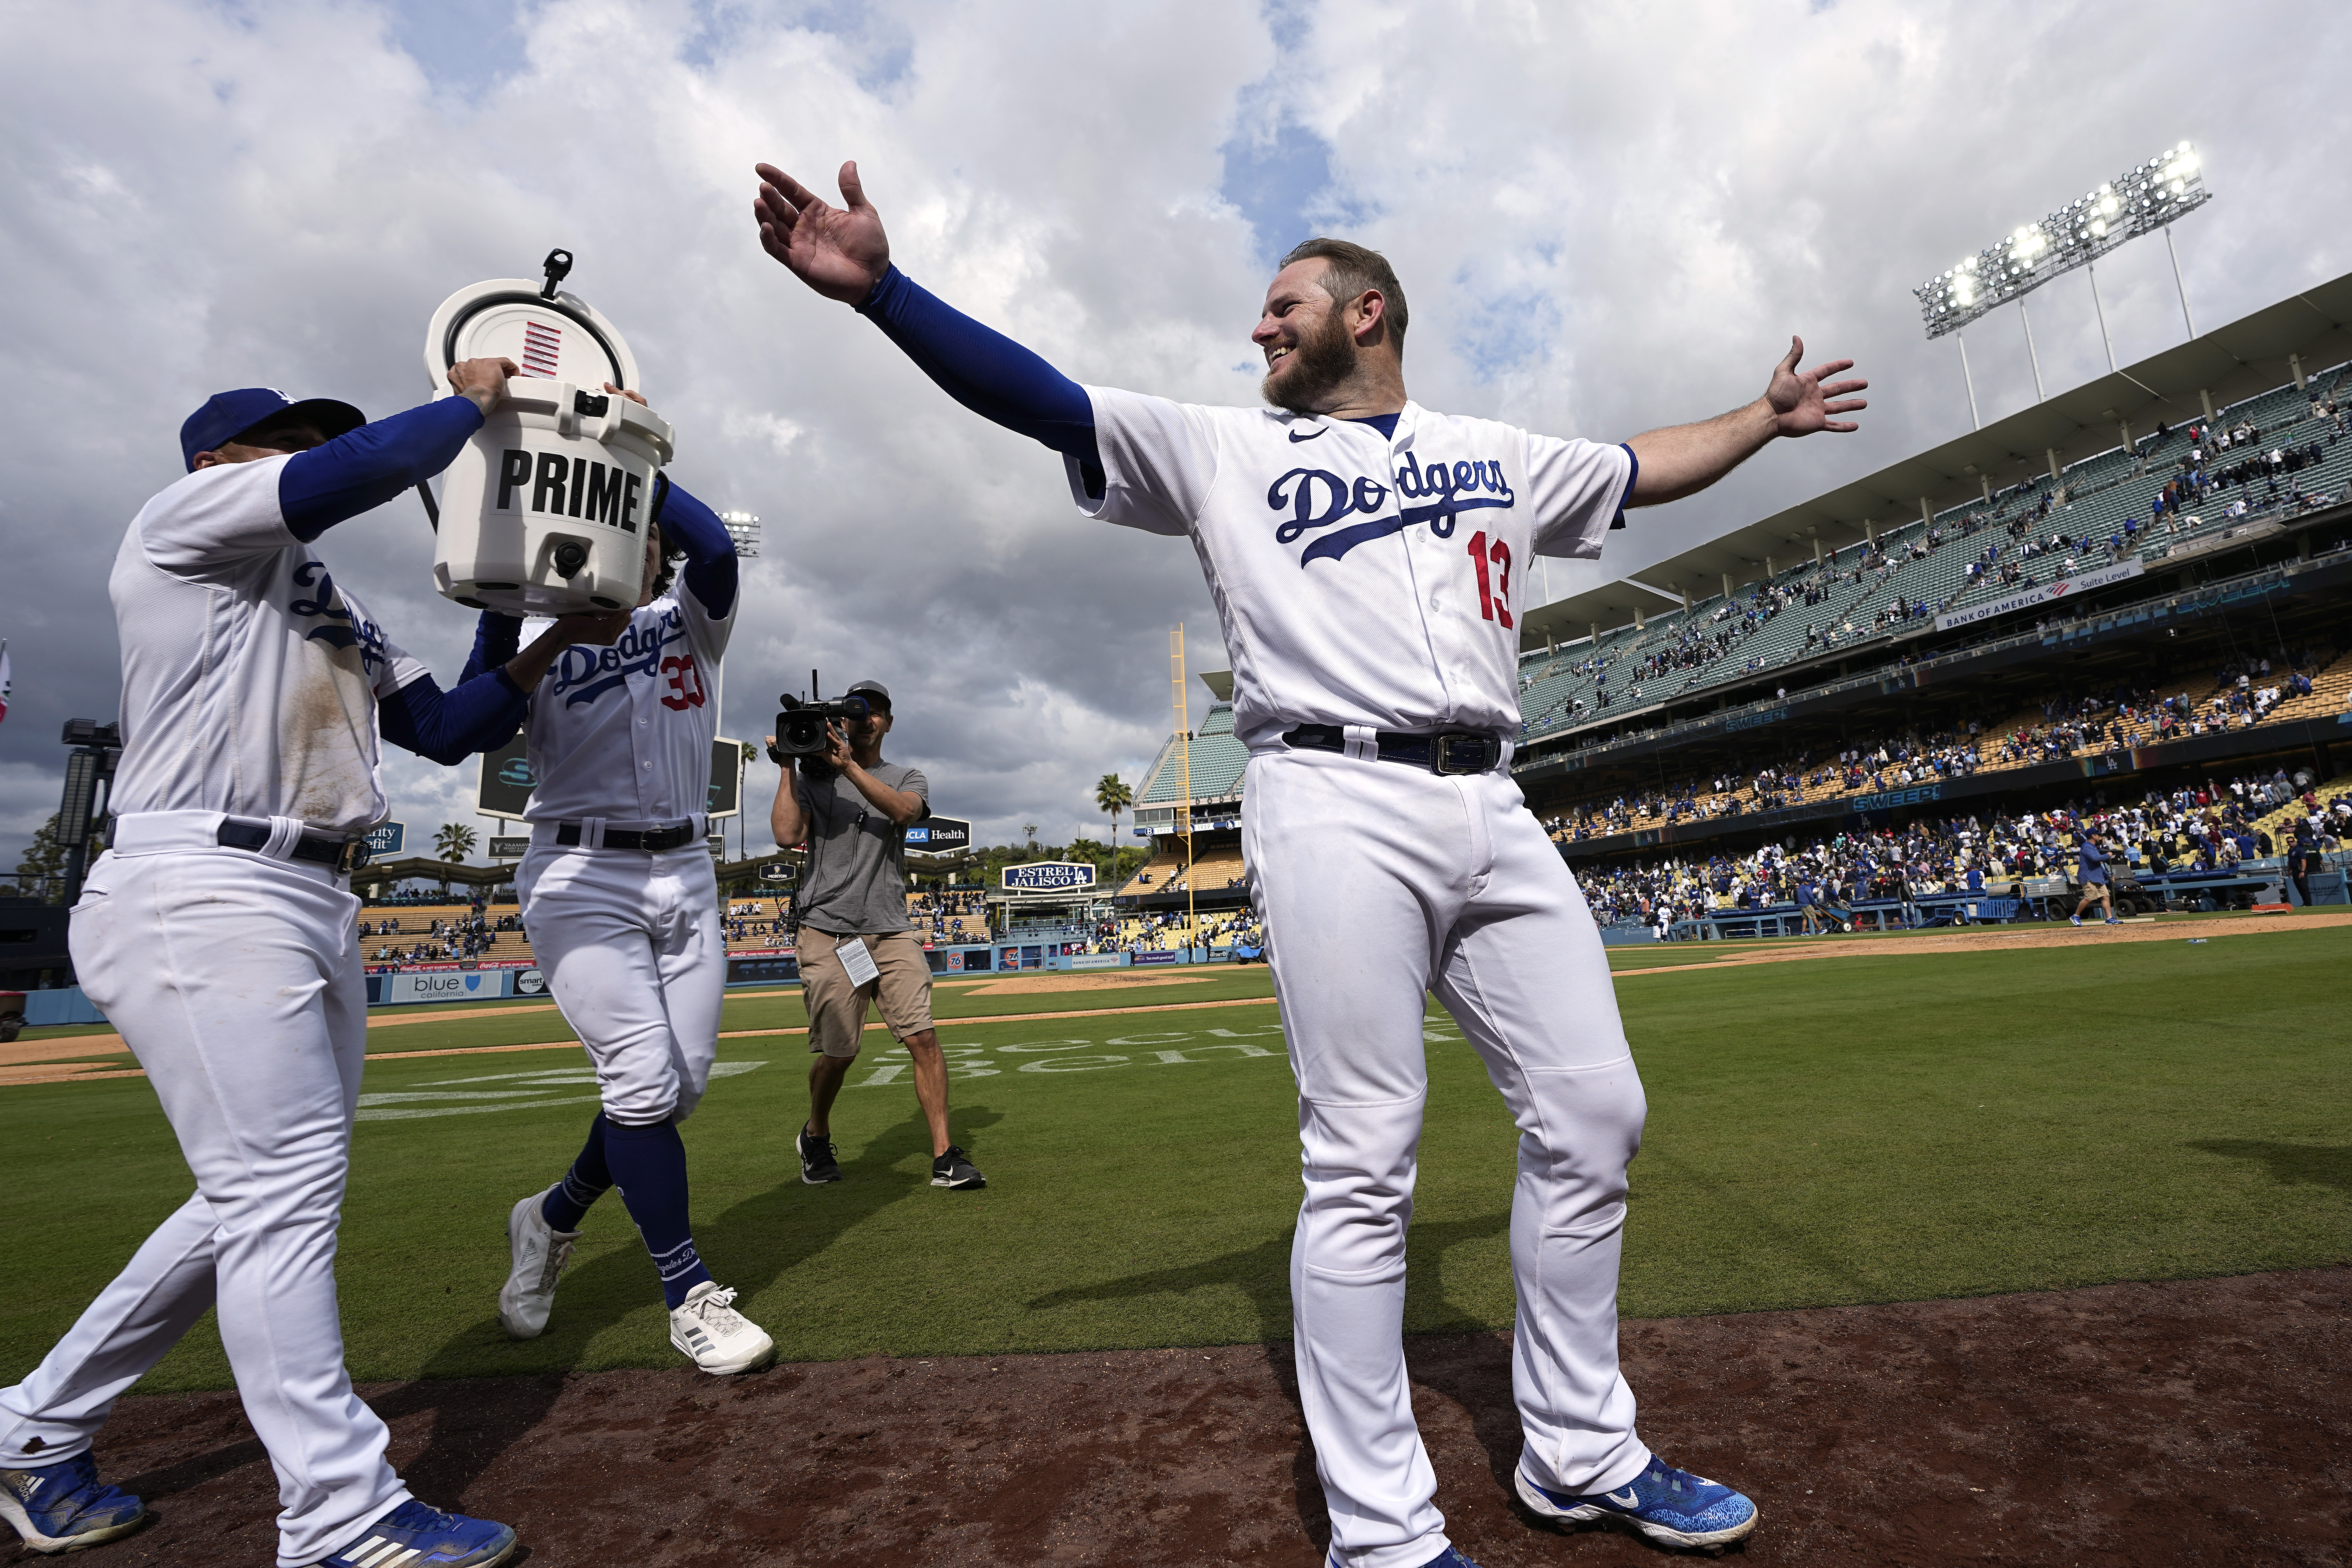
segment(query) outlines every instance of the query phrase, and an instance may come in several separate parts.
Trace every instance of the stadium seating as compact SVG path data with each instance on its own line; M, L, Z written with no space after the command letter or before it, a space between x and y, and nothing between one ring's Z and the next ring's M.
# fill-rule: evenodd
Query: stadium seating
M1170 882L1182 868L1184 863L1181 847L1172 841L1163 841L1156 849L1152 858L1138 868L1136 874L1116 890L1115 897L1127 897L1166 891Z
M375 957L380 951L395 950L403 959L420 944L437 951L428 963L530 961L530 946L520 932L491 931L486 946L468 952L467 942L449 929L472 922L478 913L470 904L452 901L445 904L364 905L356 920L363 962L371 963L394 962ZM492 926L515 913L514 905L490 907L481 914ZM444 933L436 936L433 929L436 920L444 925Z
M2299 799L2274 809L2257 820L2254 826L2257 832L2268 835L2273 844L2282 843L2294 823L2311 815ZM2310 793L2318 800L2322 811L2338 799L2352 794L2352 773L2347 773L2315 787Z
M1519 664L1525 735L1537 738L1647 708L1756 671L1769 670L1818 651L1879 643L1906 625L1879 619L1896 602L1932 613L2011 592L1993 571L1971 582L1968 567L1991 544L2030 581L2045 583L2061 574L2070 554L2081 571L2110 563L2109 540L2137 523L2124 552L2151 564L2228 531L2284 515L2285 494L2336 498L2352 491L2352 440L2344 440L2339 419L2313 413L2343 384L2352 366L2339 366L2313 379L2308 391L2289 384L2217 411L2214 431L2253 427L2256 438L2203 455L2209 477L2252 459L2266 472L2250 487L2219 486L2154 527L2153 504L2191 448L2188 426L2079 460L2053 482L2046 474L1977 500L1883 530L1868 567L1851 545L1819 567L1809 561L1740 586L1729 600L1715 595L1601 634L1597 642L1526 654ZM2308 447L2316 442L2322 460L2288 474L2278 465L2279 504L2269 501L2269 452ZM1643 662L1696 643L1705 662L1650 670ZM2044 542L2063 534L2074 543L2025 556L2026 541ZM2250 504L2247 516L2227 515L2241 495Z
M1556 840L1599 837L1670 823L1682 824L1819 802L1902 786L1897 763L1864 764L1864 778L1853 782L1831 758L1790 756L1774 760L1763 788L1755 778L1728 780L1732 787L1717 791L1712 779L1686 779L1632 798L1591 799L1556 808L1548 824ZM2129 717L2112 705L2086 714L2029 709L1993 724L1979 723L1969 736L1922 737L1916 743L1932 774L1937 757L1969 773L2011 771L2092 751L2144 746L2163 738L2164 711L2145 696L2134 700ZM2307 696L2286 695L2258 717L2242 706L2254 692L2288 687L2289 670L2251 674L2242 689L2234 674L2167 679L2152 700L2173 704L2175 735L2198 724L2251 729L2340 714L2352 698L2352 652L2326 658L2323 668L2307 670L2315 688Z
M1246 873L1239 846L1233 845L1213 848L1201 847L1192 866L1180 874L1171 887L1162 887L1161 891L1191 891L1196 894L1225 890L1241 882Z

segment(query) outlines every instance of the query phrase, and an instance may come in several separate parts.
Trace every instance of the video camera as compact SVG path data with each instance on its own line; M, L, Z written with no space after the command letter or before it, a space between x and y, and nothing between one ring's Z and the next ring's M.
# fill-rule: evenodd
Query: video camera
M789 768L794 759L822 758L827 747L827 732L834 722L866 719L872 710L864 696L851 696L833 701L800 699L785 693L779 698L781 710L776 717L774 738L767 748L771 760ZM815 670L812 670L811 692L819 689Z

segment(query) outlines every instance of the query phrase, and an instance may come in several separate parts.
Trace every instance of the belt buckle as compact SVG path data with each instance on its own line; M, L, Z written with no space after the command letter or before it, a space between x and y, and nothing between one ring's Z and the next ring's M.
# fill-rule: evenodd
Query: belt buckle
M1467 731L1440 732L1433 738L1433 771L1442 776L1477 773L1490 771L1499 760L1499 744L1491 736ZM1474 765L1454 766L1454 749L1458 746L1472 748Z
M344 842L334 865L337 873L347 878L366 863L371 856L365 838L354 837Z

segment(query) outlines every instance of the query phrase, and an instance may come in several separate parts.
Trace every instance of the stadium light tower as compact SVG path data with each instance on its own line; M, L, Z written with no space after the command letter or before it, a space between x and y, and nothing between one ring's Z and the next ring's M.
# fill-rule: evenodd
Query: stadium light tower
M735 544L738 557L744 559L755 558L759 552L761 521L757 515L742 510L728 510L719 514Z
M2132 239L2161 229L2165 235L2189 333L2196 335L2169 228L2173 221L2209 201L2197 153L2184 142L2103 184L2035 224L2026 226L1914 289L1930 340L1961 329L2011 300L2018 301L2040 398L2042 384L2023 297L2034 289L2078 267L2086 268L2111 371L2118 368L2095 281L2095 260ZM1964 379L1968 380L1972 419L1980 426L1964 341L1960 340Z

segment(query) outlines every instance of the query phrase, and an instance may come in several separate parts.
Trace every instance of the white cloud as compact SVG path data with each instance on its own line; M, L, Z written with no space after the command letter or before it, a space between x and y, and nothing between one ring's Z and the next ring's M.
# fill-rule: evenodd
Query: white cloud
M2209 327L2344 268L2345 169L2324 124L2352 43L2304 8L1988 3L1561 6L1514 4L1248 4L812 5L545 0L510 14L460 5L99 3L9 9L0 22L0 262L9 279L0 368L17 395L0 489L18 703L0 734L0 826L20 835L54 806L62 717L112 712L117 676L104 569L124 521L176 471L176 425L213 390L264 383L394 410L425 395L418 340L434 303L467 280L530 271L551 245L578 253L572 285L627 331L656 405L680 428L680 482L766 521L730 667L728 730L756 737L776 690L873 672L901 692L898 753L931 772L940 805L1001 840L1025 823L1087 825L1098 774L1140 775L1166 727L1165 627L1186 620L1200 668L1223 663L1190 551L1076 519L1052 456L956 407L853 313L810 296L758 252L748 215L754 160L777 161L827 190L838 162L856 156L908 272L1080 378L1216 401L1253 397L1252 324L1266 256L1324 222L1389 250L1413 298L1413 393L1424 402L1605 440L1752 396L1791 331L1817 355L1852 354L1874 384L1864 435L1772 451L1704 498L1640 518L1604 568L1632 568L1963 429L1967 413L1952 347L1921 340L1907 289L1932 269L2164 143L2195 140L2219 195L2179 236L2191 300ZM470 618L428 590L429 542L412 503L338 528L321 552L445 677L462 660ZM2144 244L2101 270L2119 353L2136 358L2179 336L2168 262ZM2053 387L2105 369L2085 288L2065 280L2036 296L2034 328ZM1970 332L1988 418L2032 397L2021 337L1999 318ZM464 811L473 770L394 764L399 813L420 833ZM1288 159L1244 192L1250 158Z

